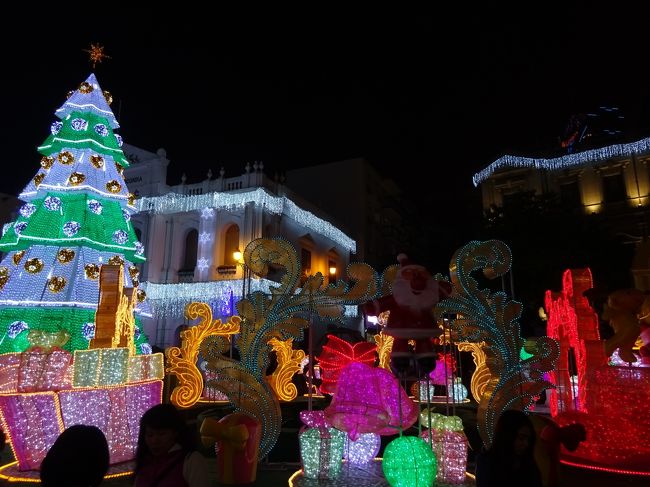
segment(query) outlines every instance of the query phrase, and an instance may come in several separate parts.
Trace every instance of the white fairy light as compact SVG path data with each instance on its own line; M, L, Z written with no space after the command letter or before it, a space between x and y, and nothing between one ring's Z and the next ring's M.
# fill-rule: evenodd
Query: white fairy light
M198 267L200 271L202 271L206 269L210 266L210 261L206 258L201 258L197 260L197 267Z
M169 193L162 196L141 198L135 202L139 211L159 214L180 213L201 210L201 218L213 218L206 210L244 208L248 203L253 203L262 207L267 211L274 214L283 214L305 227L326 237L348 250L354 253L356 252L356 242L330 223L299 207L292 201L284 196L278 197L270 194L261 187L254 190L236 193L214 192L198 195L184 195L176 193Z
M214 216L214 210L211 208L203 208L201 212L201 218L204 219L212 219Z
M619 157L623 157L641 154L647 154L650 150L650 138L646 138L638 141L626 144L618 144L576 153L568 154L558 157L549 159L539 158L531 158L509 155L505 155L495 161L487 167L473 176L473 182L475 187L488 178L497 170L504 167L528 167L538 169L544 169L554 171Z
M208 232L202 232L199 236L199 241L201 244L205 244L211 242L212 240L212 234Z
M154 316L180 317L184 316L185 305L197 301L209 303L214 302L220 297L233 290L241 290L241 280L229 280L186 283L160 284L148 282L142 282L139 287L146 292L147 298L146 302L150 305ZM266 279L250 279L250 292L260 291L265 294L270 294L270 286L277 287L279 283ZM344 305L344 317L357 317L357 306L353 305Z

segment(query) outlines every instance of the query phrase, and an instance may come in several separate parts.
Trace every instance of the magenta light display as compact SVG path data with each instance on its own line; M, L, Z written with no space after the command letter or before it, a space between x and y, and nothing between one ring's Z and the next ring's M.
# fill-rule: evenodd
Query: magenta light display
M430 383L437 385L446 385L453 382L453 375L456 370L455 362L451 354L438 354L438 357L435 368L429 373Z
M411 400L406 392L400 385L398 381L391 373L384 369L380 368L374 368L374 373L379 376L379 380L381 387L377 393L381 396L385 409L389 415L388 425L377 432L380 435L384 435L388 436L396 434L413 425L418 420L419 409L418 405Z
M0 415L4 421L3 428L12 439L12 448L21 471L38 469L43 458L58 436L65 428L77 424L94 425L101 429L107 437L111 455L111 464L133 459L137 440L138 430L137 425L142 414L153 405L161 403L162 381L158 380L136 384L114 387L58 391L47 391L28 394L0 394Z
M356 440L360 434L373 432L382 435L390 435L398 433L400 428L404 429L414 424L417 419L418 409L416 404L411 401L394 376L386 370L381 368L375 368L356 362L347 365L341 372L335 395L329 407L325 409L325 416L328 422L339 429L348 433L350 439Z
M382 398L382 385L381 376L376 371L381 370L389 374L385 369L378 369L356 362L351 362L341 371L335 393L331 403L325 410L325 416L328 422L340 430L347 432L351 440L356 440L360 434L376 432L388 426L390 418L389 412L384 405Z

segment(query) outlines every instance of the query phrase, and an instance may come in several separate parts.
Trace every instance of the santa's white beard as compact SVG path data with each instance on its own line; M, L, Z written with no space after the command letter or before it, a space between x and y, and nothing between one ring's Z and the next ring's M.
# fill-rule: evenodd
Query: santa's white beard
M405 279L397 278L393 283L392 290L395 301L400 307L408 309L415 312L424 311L433 308L438 301L438 283L433 279L428 279L426 287L417 294L415 294L411 287L410 281Z

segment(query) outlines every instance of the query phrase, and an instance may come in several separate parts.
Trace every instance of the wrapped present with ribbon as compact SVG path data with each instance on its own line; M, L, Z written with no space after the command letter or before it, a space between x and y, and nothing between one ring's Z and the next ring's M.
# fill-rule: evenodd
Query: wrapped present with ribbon
M162 379L164 376L164 357L162 353L154 353L152 354L146 354L130 356L128 359L128 382L131 383L158 379Z
M42 330L31 330L28 334L28 340L31 346L25 351L20 354L20 363L18 369L18 377L17 392L24 393L61 390L70 387L70 377L68 373L72 362L72 355L61 348L69 341L70 335L65 329L54 332L49 332Z
M18 385L19 368L21 360L21 353L6 353L4 354L0 354L0 393L12 393L17 391Z
M129 349L125 347L118 348L100 348L84 350L76 350L74 353L74 364L73 387L92 387L121 385L126 384L128 377L129 355Z
M345 433L330 426L325 417L323 411L303 411L300 415L302 421L306 425L299 434L300 451L304 477L314 479L335 479L340 475L345 445Z
M243 413L231 413L218 420L209 417L204 419L200 427L201 442L207 447L215 445L217 450L217 481L221 484L233 485L244 484L248 485L256 480L259 446L261 438L261 423L253 417Z
M69 368L72 362L72 355L68 352L57 347L53 347L49 349L35 346L20 354L20 363L18 367L18 377L17 392L24 393L46 391L56 391L68 388L70 385L70 377L68 373Z
M461 417L455 416L447 416L430 411L426 409L421 412L420 421L424 426L430 425L430 429L422 432L421 436L424 441L431 444L433 450L438 460L436 480L440 484L464 484L468 452L468 441L464 433Z

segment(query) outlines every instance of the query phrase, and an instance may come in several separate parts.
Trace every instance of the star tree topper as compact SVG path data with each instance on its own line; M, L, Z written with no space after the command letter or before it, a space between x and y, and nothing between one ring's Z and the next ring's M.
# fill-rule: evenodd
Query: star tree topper
M91 43L90 49L84 49L84 51L89 53L89 57L92 64L93 69L95 69L96 65L101 62L105 59L110 59L112 58L104 53L104 46L99 44L95 44Z

